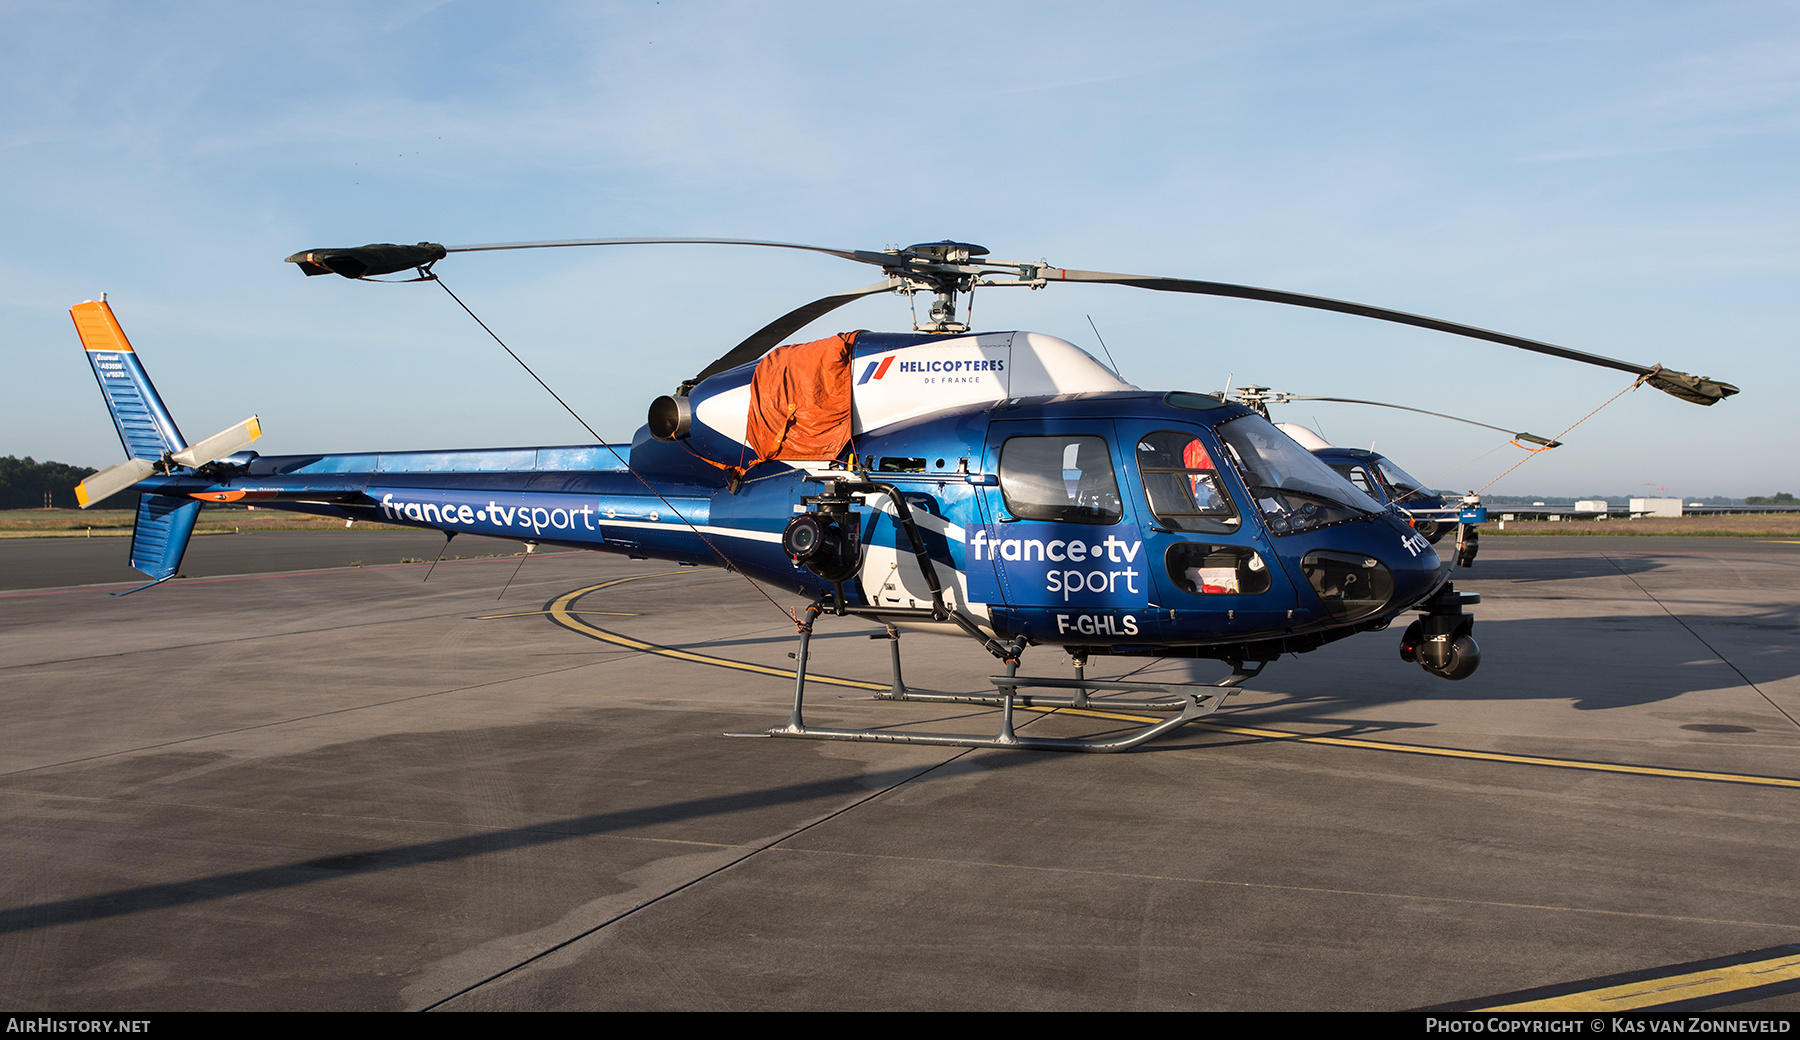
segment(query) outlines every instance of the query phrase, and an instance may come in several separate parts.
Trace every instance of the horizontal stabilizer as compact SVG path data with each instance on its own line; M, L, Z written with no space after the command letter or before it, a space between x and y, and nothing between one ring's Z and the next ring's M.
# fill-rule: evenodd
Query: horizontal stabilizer
M143 459L132 459L96 473L82 481L74 490L80 508L86 508L132 486L155 471L154 463Z
M183 450L171 454L170 460L179 465L194 468L226 457L246 448L262 435L258 417L254 415L236 425L201 441Z

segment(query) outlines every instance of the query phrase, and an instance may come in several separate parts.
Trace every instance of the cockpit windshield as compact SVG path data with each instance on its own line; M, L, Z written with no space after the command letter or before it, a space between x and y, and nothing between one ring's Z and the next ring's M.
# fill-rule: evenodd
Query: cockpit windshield
M1272 534L1280 535L1296 533L1383 512L1382 506L1257 414L1246 414L1226 421L1214 428L1258 505Z
M1424 505L1423 499L1434 497L1432 492L1424 489L1423 483L1414 478L1385 458L1381 458L1377 461L1381 477L1391 490L1394 501L1403 507Z

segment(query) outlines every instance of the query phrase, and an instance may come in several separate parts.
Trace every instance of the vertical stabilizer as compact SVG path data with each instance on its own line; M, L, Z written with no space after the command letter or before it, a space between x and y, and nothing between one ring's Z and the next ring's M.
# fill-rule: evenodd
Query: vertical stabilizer
M166 580L178 571L202 505L199 500L144 494L139 500L131 547L130 562L132 567L157 581Z
M90 300L70 308L74 323L129 458L160 461L166 453L182 450L188 446L157 393L107 302Z

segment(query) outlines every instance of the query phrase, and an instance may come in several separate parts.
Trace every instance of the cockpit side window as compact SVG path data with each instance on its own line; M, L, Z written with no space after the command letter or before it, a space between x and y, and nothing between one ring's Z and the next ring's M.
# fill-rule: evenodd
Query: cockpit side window
M1361 491L1378 501L1384 496L1379 495L1367 472L1361 465L1332 463L1330 467L1342 475Z
M1124 517L1108 445L1102 437L1090 435L1057 436L1022 436L1009 438L1002 446L999 469L1001 489L1009 512L1018 519L1115 525Z
M1195 434L1165 430L1147 434L1139 438L1136 447L1138 465L1152 513L1164 526L1174 531L1217 534L1233 533L1239 529L1240 519L1219 476L1218 468L1203 442Z

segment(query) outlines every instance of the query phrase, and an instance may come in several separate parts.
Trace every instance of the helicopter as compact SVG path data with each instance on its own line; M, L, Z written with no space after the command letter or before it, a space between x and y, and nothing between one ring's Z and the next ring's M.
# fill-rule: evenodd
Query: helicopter
M1260 300L1408 324L1615 369L1690 402L1709 405L1738 391L1731 384L1382 308L1249 286L989 260L985 247L951 240L866 252L745 239L585 239L462 246L385 244L305 251L286 258L307 274L372 280L409 271L424 282L450 253L598 245L702 244L809 250L880 268L881 281L809 302L771 322L649 406L647 420L628 444L264 456L246 449L262 434L257 416L190 446L180 433L106 301L88 301L70 311L129 458L76 489L83 507L124 489L140 491L130 564L158 584L175 575L203 504L234 503L605 552L737 571L764 587L804 598L805 611L785 610L798 632L793 711L760 736L1099 752L1130 749L1216 710L1233 690L1282 654L1303 653L1416 613L1401 638L1400 657L1452 681L1473 674L1481 658L1468 608L1480 596L1456 590L1434 547L1402 510L1359 487L1268 421L1262 408L1206 393L1139 389L1068 340L1032 331L975 331L957 316L957 298L983 288L1078 282ZM828 614L886 625L895 667L889 699L989 704L1003 709L997 736L824 728L805 723L804 698L814 624ZM900 630L954 633L975 640L1004 667L989 695L907 690L900 676ZM848 302L885 292L930 296L929 314L908 333L847 332L800 344L784 340ZM1168 715L1118 737L1052 739L1015 732L1013 706L1082 708L1097 704ZM1101 681L1084 674L1089 659L1101 655L1222 660L1232 671L1216 683ZM1026 649L1060 646L1075 664L1074 678L1019 675Z
M1276 422L1276 426L1372 498L1404 513L1417 531L1435 546L1451 530L1457 531L1455 562L1458 567L1472 567L1479 550L1479 525L1488 519L1478 494L1472 491L1453 504L1390 459L1372 450L1333 445L1312 429L1296 423ZM1272 420L1267 405L1307 401L1331 402L1397 409L1506 433L1514 446L1536 453L1562 446L1562 441L1439 412L1403 405L1359 399L1295 394L1257 385L1243 385L1235 390L1234 399Z

